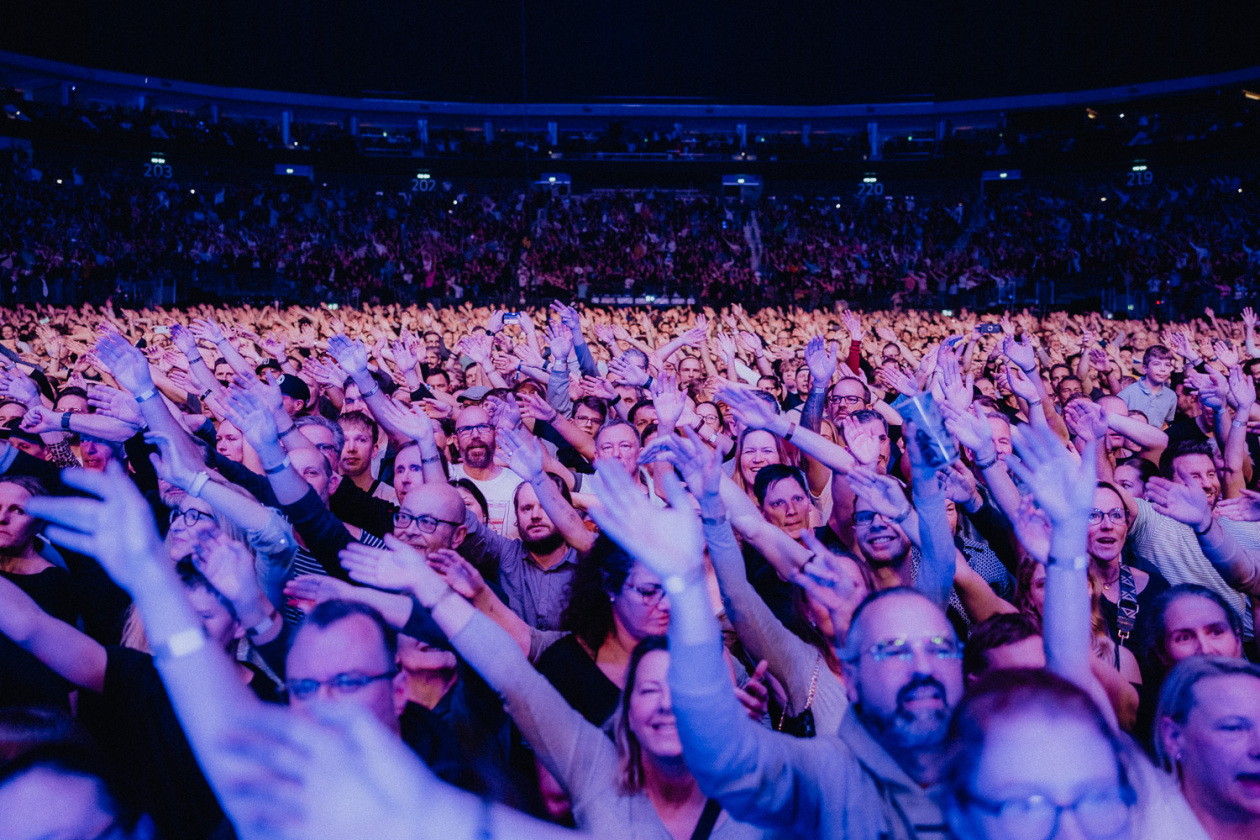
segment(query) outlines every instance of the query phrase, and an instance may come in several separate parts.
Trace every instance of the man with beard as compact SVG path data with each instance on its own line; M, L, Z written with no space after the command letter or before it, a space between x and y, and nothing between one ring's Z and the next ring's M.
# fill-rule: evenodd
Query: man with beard
M518 432L503 431L500 435L500 444L513 472L525 478L517 487L512 500L513 514L519 525L520 538L514 540L500 536L479 521L471 511L465 510L462 521L468 535L457 548L489 580L497 580L506 594L510 608L527 623L542 630L559 629L570 583L576 570L578 552L590 550L595 538L572 505L568 489L562 480L544 471L543 450L537 439L522 430Z
M450 471L451 480L466 478L475 484L487 500L489 512L489 526L496 533L512 539L518 535L514 501L517 489L524 478L496 463L497 436L496 427L487 411L479 405L472 405L460 411L455 417L456 441L461 457L461 463L452 465Z

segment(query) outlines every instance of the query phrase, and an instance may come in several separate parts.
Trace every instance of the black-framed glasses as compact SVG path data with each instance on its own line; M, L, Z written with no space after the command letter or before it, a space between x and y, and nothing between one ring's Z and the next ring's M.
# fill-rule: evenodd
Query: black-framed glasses
M402 511L396 511L393 515L393 522L396 529L405 530L410 524L414 523L420 532L428 534L434 533L439 524L446 524L456 527L463 525L464 521L454 521L441 519L428 514L412 515Z
M395 667L386 672L375 675L366 675L355 673L340 673L325 681L310 679L286 679L285 686L290 697L305 699L317 693L322 686L329 686L335 694L346 695L352 694L377 681L393 679L400 671Z
M322 452L330 452L334 453L338 452L338 448L334 444L328 443L319 443L315 445L316 449Z
M864 404L863 397L856 395L833 395L826 398L827 403L836 404L843 403L849 405L857 405Z
M1071 811L1081 832L1092 838L1109 838L1119 832L1130 819L1130 809L1136 801L1136 794L1128 784L1121 784L1112 788L1087 792L1068 804L1059 804L1046 796L1038 794L998 801L985 799L970 791L962 791L959 800L964 807L972 807L996 817L1001 827L1001 834L1011 840L1049 840L1056 835L1061 815L1066 811Z
M941 661L962 659L963 653L963 645L953 638L940 635L914 640L903 637L882 641L858 652L858 656L869 655L874 662L879 663L891 660L903 663L912 662L916 648L921 648L926 655Z
M456 433L461 436L478 435L489 435L495 431L495 426L492 424L476 424L472 425L461 426L456 428Z
M1126 514L1124 510L1117 508L1106 512L1096 509L1092 510L1088 515L1088 521L1090 525L1099 524L1105 517L1115 524L1123 524L1126 520Z
M626 589L636 592L644 605L650 607L655 606L660 603L666 593L662 585L656 584L651 584L644 586L637 586L627 584Z
M191 508L184 510L172 509L170 512L169 522L173 525L181 516L186 527L193 527L203 520L213 520L213 515L195 508Z

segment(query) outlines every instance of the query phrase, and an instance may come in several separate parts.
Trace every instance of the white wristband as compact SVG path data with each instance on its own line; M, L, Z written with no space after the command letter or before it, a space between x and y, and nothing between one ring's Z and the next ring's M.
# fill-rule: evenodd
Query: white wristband
M205 485L209 480L209 474L205 471L200 471L194 478L187 491L191 496L200 497L201 492Z

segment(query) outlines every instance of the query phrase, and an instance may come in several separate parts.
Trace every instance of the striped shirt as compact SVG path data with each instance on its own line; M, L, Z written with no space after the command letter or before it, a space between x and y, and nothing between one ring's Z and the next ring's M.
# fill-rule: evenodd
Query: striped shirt
M1137 515L1128 534L1128 545L1141 560L1151 565L1173 585L1192 583L1207 587L1223 597L1242 618L1245 638L1251 638L1254 632L1252 611L1247 597L1229 586L1203 553L1191 527L1156 512L1148 501L1136 498ZM1222 529L1236 540L1241 548L1251 551L1260 551L1260 523L1219 519Z

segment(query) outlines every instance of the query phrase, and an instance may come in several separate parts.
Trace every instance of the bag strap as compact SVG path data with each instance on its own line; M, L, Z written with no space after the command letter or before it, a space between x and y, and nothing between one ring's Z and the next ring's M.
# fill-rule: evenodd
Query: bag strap
M708 840L722 809L720 803L715 799L708 799L700 818L689 840Z
M1125 564L1121 562L1119 573L1120 590L1117 601L1117 640L1115 657L1117 671L1120 667L1120 649L1133 632L1139 610L1139 606L1136 595L1136 583L1131 569Z

